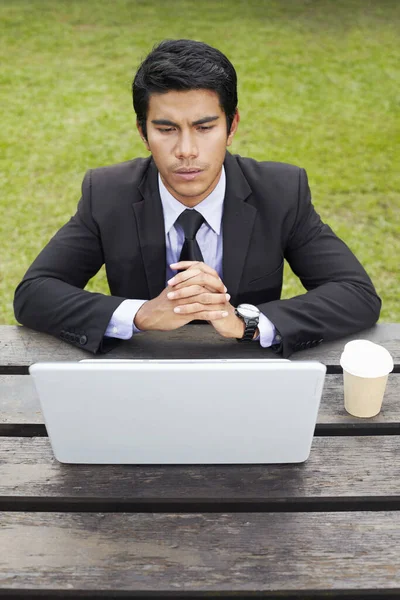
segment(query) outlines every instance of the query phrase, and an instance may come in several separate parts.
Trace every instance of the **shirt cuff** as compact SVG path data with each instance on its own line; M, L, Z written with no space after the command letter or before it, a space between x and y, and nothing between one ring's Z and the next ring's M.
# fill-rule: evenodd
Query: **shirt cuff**
M260 333L260 335L255 339L259 341L261 346L266 348L271 346L274 342L276 331L275 327L267 317L262 313L260 313L258 328Z
M147 300L135 300L129 299L123 301L114 312L112 316L105 332L104 337L109 337L127 340L131 338L133 334L140 331L134 324L134 319L139 309Z

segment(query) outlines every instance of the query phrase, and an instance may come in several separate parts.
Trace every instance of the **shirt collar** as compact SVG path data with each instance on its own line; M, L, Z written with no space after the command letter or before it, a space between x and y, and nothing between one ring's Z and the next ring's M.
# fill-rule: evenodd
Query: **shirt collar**
M226 177L224 167L222 165L221 175L218 183L212 192L201 202L194 208L201 213L207 223L214 231L218 235L220 234L226 185ZM164 217L165 233L168 234L176 220L187 207L177 200L167 189L162 181L158 172L158 182Z

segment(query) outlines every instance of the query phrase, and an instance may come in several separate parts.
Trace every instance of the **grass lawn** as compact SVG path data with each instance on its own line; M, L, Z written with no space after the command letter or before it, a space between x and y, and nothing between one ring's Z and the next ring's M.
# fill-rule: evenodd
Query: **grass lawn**
M2 0L0 7L0 101L2 109L0 139L2 162L0 181L0 323L15 323L12 310L13 291L31 262L54 232L74 213L84 172L91 168L146 155L136 131L129 86L137 66L155 43L165 38L195 38L219 47L234 63L239 77L239 104L242 119L232 152L262 160L274 160L294 163L307 169L315 206L321 215L355 252L371 276L383 300L382 321L400 321L399 286L400 234L400 2L396 0L203 0ZM295 295L304 289L286 268L284 297ZM108 292L103 269L89 284L88 289Z

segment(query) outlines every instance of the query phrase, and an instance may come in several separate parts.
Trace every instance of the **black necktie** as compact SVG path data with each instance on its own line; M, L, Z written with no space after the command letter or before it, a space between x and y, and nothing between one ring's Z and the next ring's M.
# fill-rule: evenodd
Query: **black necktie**
M203 261L203 257L199 246L195 237L200 227L204 221L204 217L200 213L195 210L186 209L181 214L176 221L182 228L185 235L185 239L180 256L179 261Z

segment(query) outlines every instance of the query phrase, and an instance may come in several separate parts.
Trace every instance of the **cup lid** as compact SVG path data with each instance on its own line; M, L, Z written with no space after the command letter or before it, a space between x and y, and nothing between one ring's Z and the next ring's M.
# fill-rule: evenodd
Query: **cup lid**
M385 376L393 370L394 366L393 359L387 349L380 345L367 340L359 339L347 343L341 356L340 360L340 364L344 370L353 375L365 378L373 378Z

